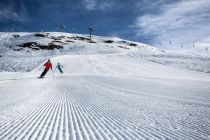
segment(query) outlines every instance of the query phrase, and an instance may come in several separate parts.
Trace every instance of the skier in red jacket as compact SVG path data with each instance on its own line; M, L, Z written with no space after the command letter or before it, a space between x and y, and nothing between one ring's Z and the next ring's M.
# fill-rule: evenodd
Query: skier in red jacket
M44 78L45 74L51 69L52 71L52 65L50 60L47 60L49 61L44 64L45 69L44 70L40 76L40 78Z

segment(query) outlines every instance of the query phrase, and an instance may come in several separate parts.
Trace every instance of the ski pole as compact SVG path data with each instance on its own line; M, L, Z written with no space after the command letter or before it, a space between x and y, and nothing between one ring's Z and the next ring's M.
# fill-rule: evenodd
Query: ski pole
M52 69L52 74L54 80L54 73Z
M41 67L32 72L35 73L44 67Z

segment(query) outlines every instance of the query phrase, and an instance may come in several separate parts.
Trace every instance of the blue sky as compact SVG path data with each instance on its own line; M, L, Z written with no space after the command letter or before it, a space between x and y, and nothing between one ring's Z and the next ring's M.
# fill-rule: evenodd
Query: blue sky
M138 41L157 46L168 46L170 41L171 41L173 45L182 45L191 46L193 43L210 42L210 0L0 0L0 31L28 31L33 32L40 31L43 25L45 31L56 31L59 25L66 25L66 32L83 33L87 33L87 28L92 27L95 29L94 34L99 35L107 35L116 36L131 40Z

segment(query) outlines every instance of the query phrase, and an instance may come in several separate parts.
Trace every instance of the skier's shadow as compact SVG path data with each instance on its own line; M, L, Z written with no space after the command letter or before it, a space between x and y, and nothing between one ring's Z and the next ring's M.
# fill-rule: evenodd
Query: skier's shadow
M15 78L13 79L0 79L0 81L13 81L20 80L33 79L37 79L35 78L25 78L17 79L19 78Z

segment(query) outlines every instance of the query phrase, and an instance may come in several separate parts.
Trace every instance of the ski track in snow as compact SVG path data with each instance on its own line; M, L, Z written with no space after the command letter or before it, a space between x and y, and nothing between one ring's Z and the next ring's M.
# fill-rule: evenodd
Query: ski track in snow
M140 85L144 85L148 81L131 77L128 79L120 77L107 76L79 75L65 75L47 79L26 79L24 85L17 80L11 81L1 81L1 85L0 89L6 93L11 93L2 96L6 98L0 100L0 140L14 139L19 140L25 139L50 140L136 140L163 139L167 140L171 139L178 140L205 140L210 139L210 107L209 88L204 88L210 82L198 82L200 90L190 89L190 87L179 86L180 81L174 81L175 87L165 83L168 87L167 91L171 91L175 93L180 90L186 90L193 94L186 94L176 97L172 94L160 94L154 90L147 88L146 92ZM161 88L161 84L153 82L153 86L157 89ZM197 98L199 92L204 96ZM10 85L16 85L13 89ZM16 90L21 91L16 94ZM31 87L30 89L23 87ZM193 83L188 82L189 85Z

